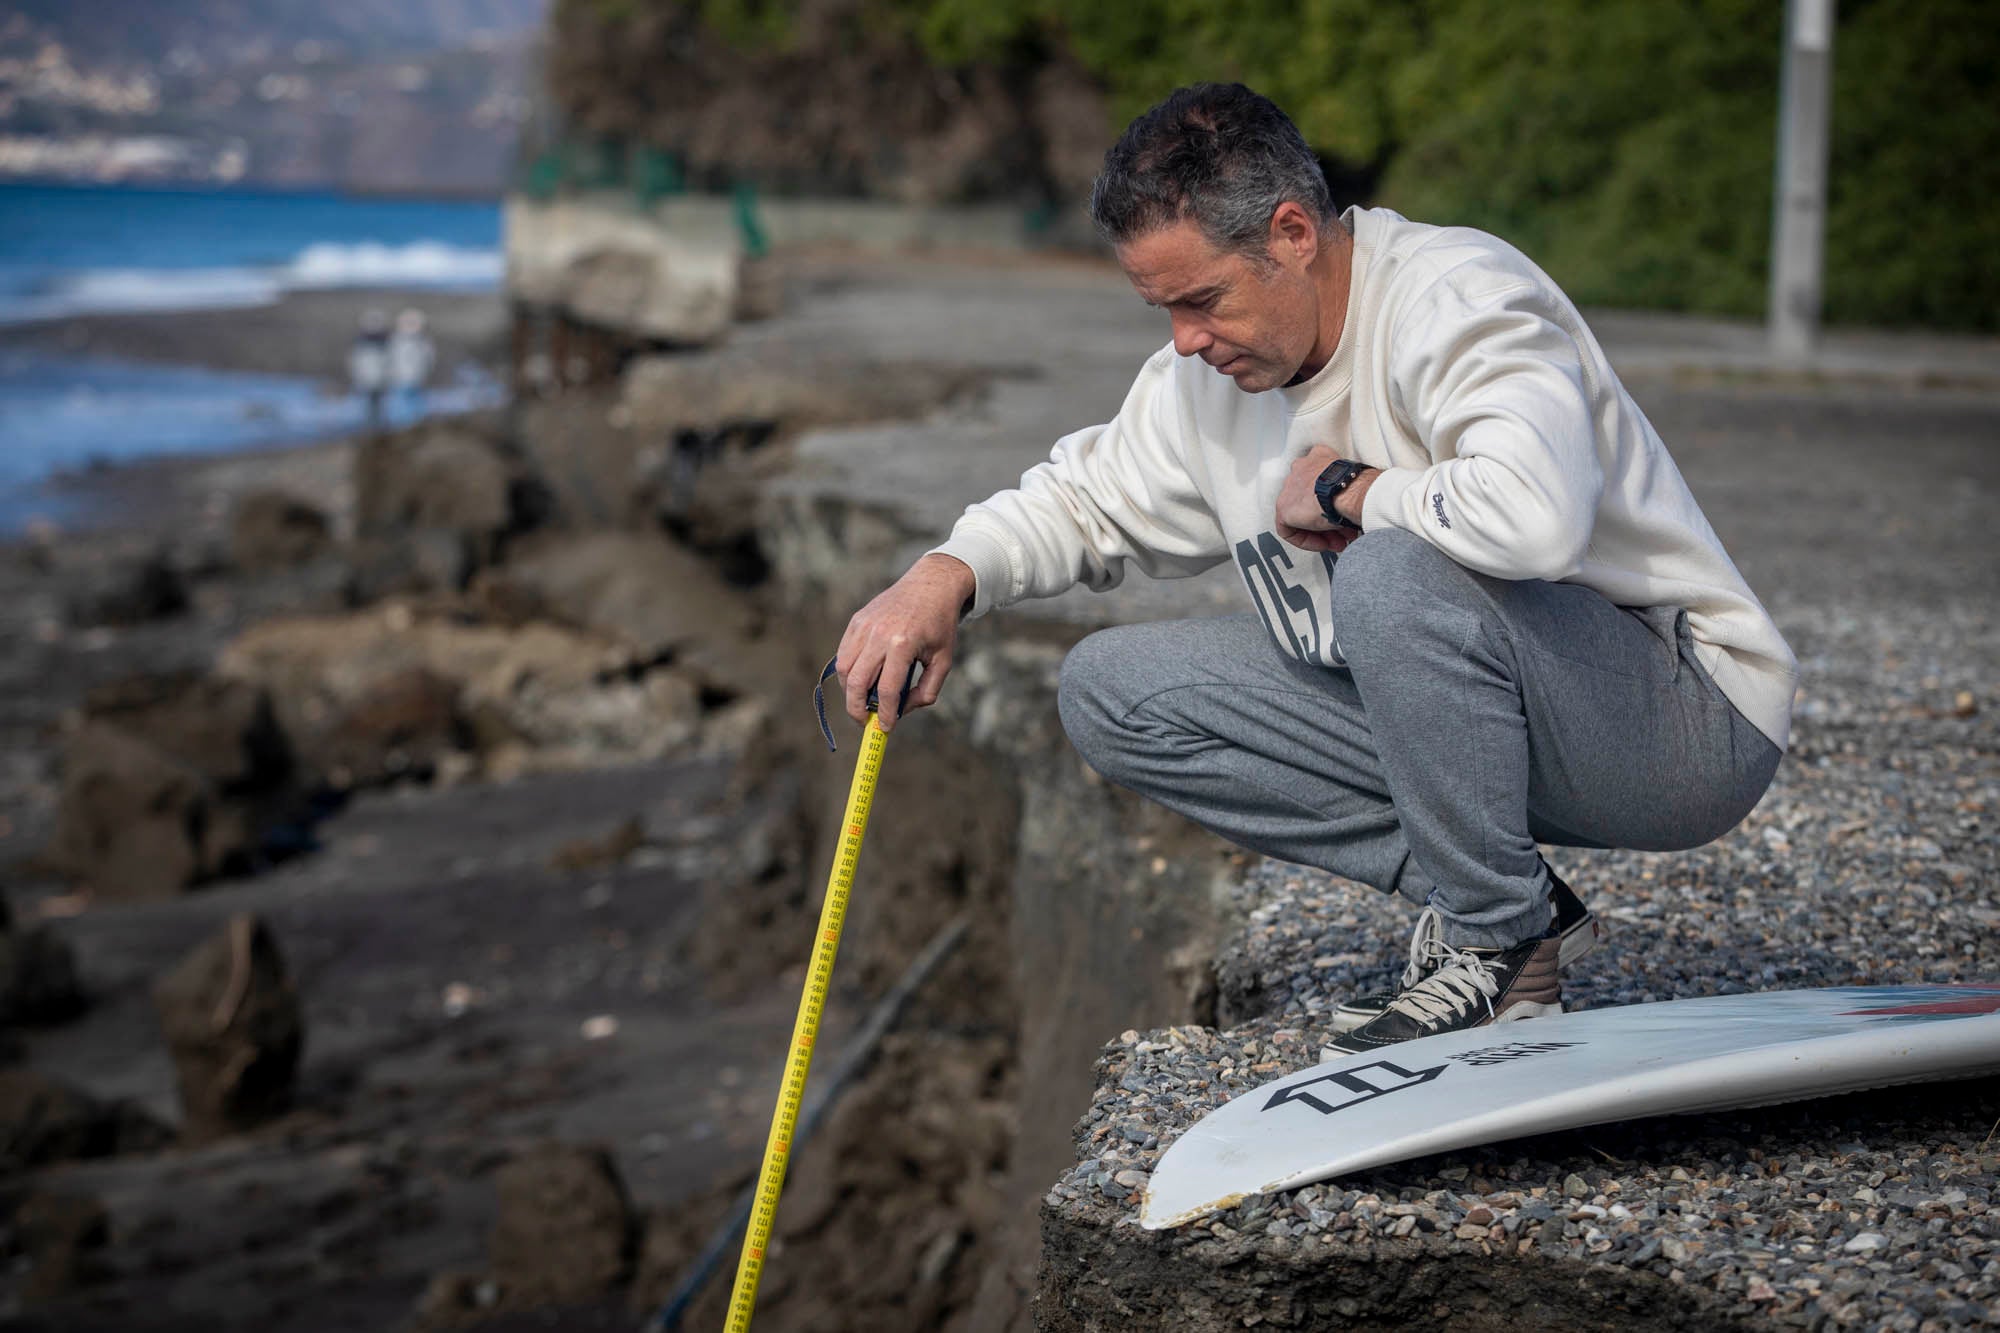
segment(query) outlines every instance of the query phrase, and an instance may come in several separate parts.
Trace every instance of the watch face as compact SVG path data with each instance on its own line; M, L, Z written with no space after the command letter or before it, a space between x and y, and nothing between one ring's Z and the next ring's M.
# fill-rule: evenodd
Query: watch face
M1353 528L1358 526L1336 511L1335 500L1367 466L1352 460L1337 460L1325 469L1315 483L1315 492L1324 516L1337 527Z

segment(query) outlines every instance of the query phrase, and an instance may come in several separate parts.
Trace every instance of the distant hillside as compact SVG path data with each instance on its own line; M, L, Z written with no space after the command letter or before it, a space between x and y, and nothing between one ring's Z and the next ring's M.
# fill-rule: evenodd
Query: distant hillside
M435 193L497 193L507 180L520 127L530 112L544 0L93 0L0 0L0 177L233 182Z
M249 52L264 44L271 50L287 49L304 40L343 46L349 54L420 53L469 45L482 35L514 36L540 29L547 7L546 0L258 0L8 0L0 5L0 22L16 14L58 40L74 57L90 61L158 62L179 46L212 58Z

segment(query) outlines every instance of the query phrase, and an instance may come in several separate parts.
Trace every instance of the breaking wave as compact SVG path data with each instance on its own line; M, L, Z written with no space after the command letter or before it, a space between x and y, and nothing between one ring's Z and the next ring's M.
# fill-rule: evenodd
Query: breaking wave
M0 324L90 314L247 307L268 304L291 291L363 287L479 290L498 288L505 264L501 251L425 240L393 245L370 242L322 242L308 245L286 262L278 265L201 268L98 268L62 271L45 275L29 289L0 293Z

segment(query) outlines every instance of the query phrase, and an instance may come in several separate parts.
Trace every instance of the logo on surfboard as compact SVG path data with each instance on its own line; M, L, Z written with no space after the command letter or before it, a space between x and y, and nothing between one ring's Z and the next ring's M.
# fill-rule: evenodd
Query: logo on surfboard
M1449 1066L1443 1065L1412 1071L1383 1059L1324 1074L1277 1089L1262 1109L1266 1111L1291 1102L1301 1103L1324 1115L1330 1115L1376 1098L1424 1084L1438 1077ZM1321 1084L1330 1084L1334 1087L1308 1091Z
M1875 994L1891 1002L1843 1012L1841 1017L1885 1018L1905 1021L2000 1013L2000 988L1974 985L1956 986L1937 985L1900 988L1877 988Z
M1277 1089L1261 1109L1267 1111L1288 1103L1301 1103L1324 1115L1331 1115L1369 1101L1430 1082L1442 1074L1456 1062L1472 1068L1485 1068L1587 1044L1582 1042L1537 1042L1517 1041L1447 1056L1448 1063L1413 1071L1384 1059L1322 1074Z
M1517 1041L1498 1046L1486 1047L1449 1056L1448 1059L1474 1067L1486 1067L1587 1044L1580 1042L1537 1042Z

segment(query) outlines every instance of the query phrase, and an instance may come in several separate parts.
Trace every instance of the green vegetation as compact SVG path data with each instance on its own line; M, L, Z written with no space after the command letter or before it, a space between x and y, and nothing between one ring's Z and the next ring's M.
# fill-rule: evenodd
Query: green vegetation
M937 64L1026 63L1067 48L1105 85L1121 123L1178 84L1204 79L1241 79L1286 107L1320 151L1378 181L1374 200L1424 220L1458 222L1498 232L1535 257L1582 302L1755 315L1764 309L1783 7L1777 0L1131 0L1117 6L1073 0L858 0L840 8L871 28L916 40ZM1825 309L1829 320L2000 330L2000 275L1988 211L2000 203L2000 29L1986 0L1839 0ZM783 45L800 40L802 0L698 0L702 22L739 45ZM615 13L665 0L581 0Z

